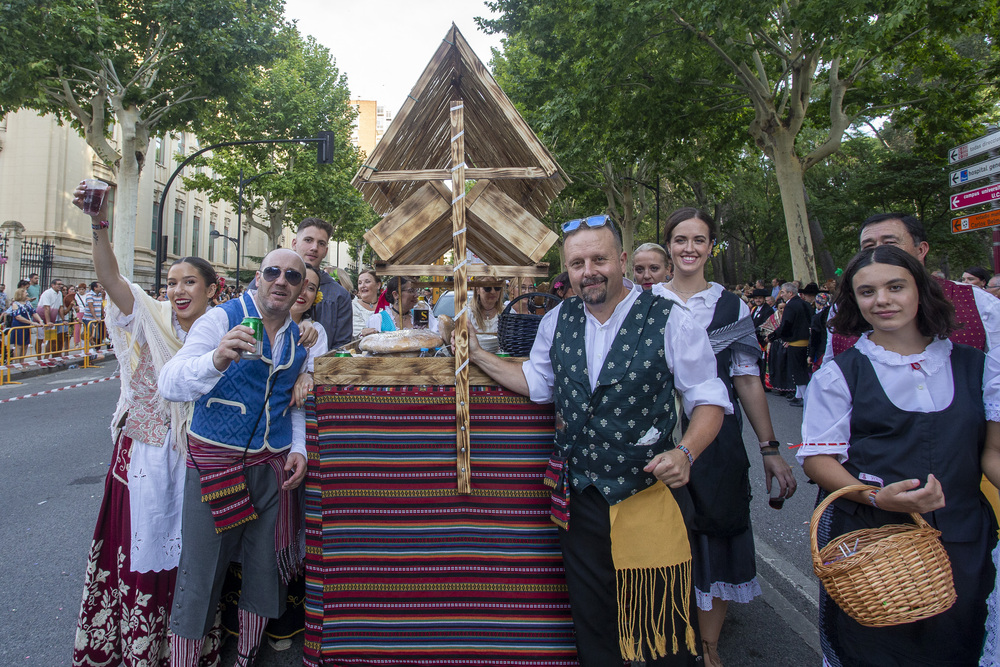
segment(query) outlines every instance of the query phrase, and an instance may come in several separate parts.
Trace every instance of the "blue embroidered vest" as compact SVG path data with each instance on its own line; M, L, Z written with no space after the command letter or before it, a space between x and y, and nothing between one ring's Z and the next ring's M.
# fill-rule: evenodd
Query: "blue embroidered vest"
M673 377L665 361L664 332L673 302L644 291L636 300L618 332L599 375L595 391L591 392L585 345L586 318L583 301L577 297L563 301L550 352L554 375L554 401L556 413L555 447L558 456L569 464L568 477L573 489L578 492L593 484L610 504L615 504L656 483L656 478L642 469L656 454L673 448L672 433L676 420L673 396ZM661 434L656 442L645 446L635 445L653 425Z
M271 359L271 347L269 337L264 334L262 358L257 360L240 359L230 365L213 389L196 402L189 432L200 439L223 448L244 450L253 432L253 438L246 450L251 453L259 452L265 448L272 451L284 451L291 446L292 429L288 411L294 385L308 353L305 348L297 344L299 330L295 322L290 322L286 334L288 338L283 348L282 358L276 362ZM246 292L241 298L228 301L218 307L227 313L230 328L240 324L245 316L260 317L250 293ZM271 390L267 408L261 414L264 400Z

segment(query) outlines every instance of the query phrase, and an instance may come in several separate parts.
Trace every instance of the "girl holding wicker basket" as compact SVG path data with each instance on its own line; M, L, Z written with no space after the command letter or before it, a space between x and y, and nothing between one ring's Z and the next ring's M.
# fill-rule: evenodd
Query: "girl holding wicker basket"
M979 481L983 473L995 484L1000 482L1000 429L987 428L984 401L985 355L973 348L948 341L947 336L956 327L954 309L917 259L893 245L864 249L849 263L830 326L838 333L862 336L855 346L815 373L806 394L799 460L808 476L822 488L821 496L855 484L870 487L841 495L818 519L815 539L820 548L848 532L867 529L876 532L892 524L912 524L911 514L921 516L939 535L947 557L937 565L906 561L903 549L887 553L888 566L899 565L897 572L917 573L914 587L949 587L953 577L955 594L928 617L911 622L853 617L843 611L852 592L838 592L839 607L829 583L821 591L819 621L825 663L834 667L868 665L978 665L983 647L988 597L996 576L990 553L996 543L996 529ZM855 594L879 602L874 608L893 606L901 596L931 594L935 591L894 590L892 583L868 578ZM841 553L824 559L862 562L861 545L840 542ZM985 402L1000 403L988 390Z

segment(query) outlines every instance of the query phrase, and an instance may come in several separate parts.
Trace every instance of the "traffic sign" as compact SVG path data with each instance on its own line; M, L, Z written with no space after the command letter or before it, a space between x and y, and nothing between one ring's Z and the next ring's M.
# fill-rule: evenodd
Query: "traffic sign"
M960 170L952 171L949 177L949 185L955 187L963 184L967 182L996 175L1000 177L1000 158L995 158Z
M960 233L992 227L1000 226L1000 209L996 209L965 217L954 218L952 222L953 228L953 233Z
M950 207L952 211L990 202L1000 199L1000 183L996 183L991 185L956 194L950 197Z
M1000 148L1000 132L994 132L953 148L949 152L949 163L953 164L996 148Z

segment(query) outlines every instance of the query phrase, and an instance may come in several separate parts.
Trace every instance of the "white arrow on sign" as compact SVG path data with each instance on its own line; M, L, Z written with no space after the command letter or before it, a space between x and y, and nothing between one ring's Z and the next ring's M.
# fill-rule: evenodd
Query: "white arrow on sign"
M953 164L996 148L1000 148L1000 130L953 148L949 152L949 163Z
M1000 158L995 158L960 170L952 171L949 177L949 185L955 187L971 181L996 175L1000 175Z
M950 201L951 210L956 210L994 201L1000 199L1000 183L996 183L991 185L964 192L951 196Z

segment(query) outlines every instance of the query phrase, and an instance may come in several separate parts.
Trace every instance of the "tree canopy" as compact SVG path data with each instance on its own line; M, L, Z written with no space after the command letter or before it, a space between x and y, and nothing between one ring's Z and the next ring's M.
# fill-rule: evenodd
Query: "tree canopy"
M241 89L249 72L270 62L282 49L276 35L283 23L281 0L50 0L7 0L0 4L0 115L22 108L53 114L77 128L100 158L115 170L118 190L114 246L119 265L125 276L132 278L138 182L152 132L188 129L199 114L199 106L205 100L232 95ZM111 141L112 123L119 126L121 142L117 148Z

